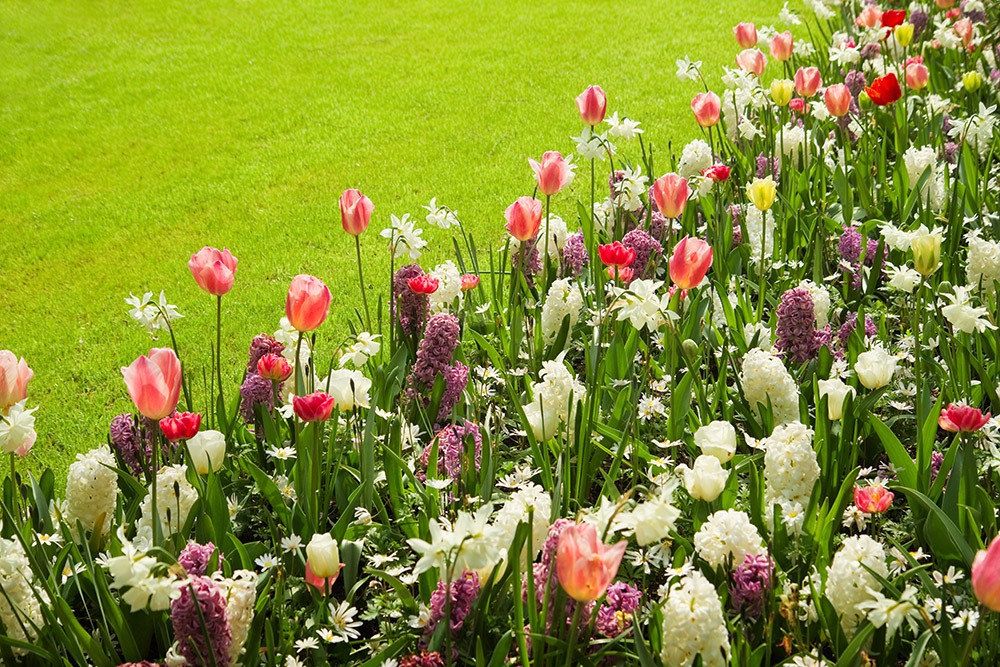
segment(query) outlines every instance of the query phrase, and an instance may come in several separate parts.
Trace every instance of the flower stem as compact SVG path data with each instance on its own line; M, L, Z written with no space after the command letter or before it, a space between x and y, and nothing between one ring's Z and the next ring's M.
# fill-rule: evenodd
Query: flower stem
M363 277L361 252L360 247L360 235L355 236L356 243L357 263L361 293L365 311L367 331L371 332L371 320L369 307L366 294L366 288Z
M218 383L218 392L219 404L222 412L221 417L225 419L224 409L225 404L222 379L221 360L221 338L222 316L222 297L220 294L217 298L217 314L216 321L217 328L216 335L216 375ZM223 425L224 428L228 428L228 425Z

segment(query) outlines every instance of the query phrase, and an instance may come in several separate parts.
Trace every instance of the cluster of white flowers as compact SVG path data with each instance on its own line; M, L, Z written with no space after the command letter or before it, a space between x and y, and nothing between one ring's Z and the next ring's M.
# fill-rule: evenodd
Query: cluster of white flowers
M699 556L714 568L721 568L731 559L733 567L740 565L748 555L754 556L767 553L757 528L751 523L747 514L737 510L730 509L717 511L710 516L694 536L695 549Z
M39 597L46 605L50 602L44 590L35 590L33 586L34 574L21 543L18 539L9 539L0 538L0 588L3 592L0 596L0 621L10 639L29 642L35 639L37 628L41 628L44 624ZM23 649L13 648L15 654L24 654Z
M38 407L27 409L27 398L11 406L4 415L0 411L0 451L7 454L15 453L24 457L32 447L37 439L37 433L34 428L35 422L34 412L38 410Z
M444 206L438 206L436 200L436 196L430 200L430 204L424 207L428 212L426 219L427 223L446 230L454 226L459 226L459 221L454 211Z
M613 287L613 293L614 299L610 309L618 311L617 317L618 321L629 320L636 329L648 328L651 332L659 328L670 315L668 293L657 294L657 290L663 286L664 282L651 280L637 279L631 282L627 288Z
M790 160L790 164L794 167L798 165L799 159L803 154L804 148L807 144L807 136L805 130L797 124L787 124L779 131L779 139L782 157Z
M623 179L614 186L614 202L626 210L634 212L642 208L643 204L641 197L646 194L648 186L648 177L642 174L641 165L634 168L624 168Z
M700 653L704 667L725 667L728 663L730 644L721 602L715 587L698 570L692 570L678 582L670 586L662 603L663 622L661 659L664 667L689 667Z
M808 280L804 280L799 283L798 288L809 290L814 306L814 323L816 329L822 329L829 323L829 313L831 305L831 298L828 290L824 287Z
M122 555L106 559L104 564L112 578L110 586L114 590L122 590L122 600L134 611L140 611L148 608L152 611L163 611L169 609L171 602L179 597L187 580L180 578L134 543L127 540L120 526L118 533L122 546Z
M997 122L997 105L987 107L980 101L979 113L971 116L964 121L955 121L949 135L956 141L964 141L977 151L981 159L987 157L993 145L993 135Z
M775 424L781 424L797 421L799 416L798 391L796 383L779 358L769 351L755 348L748 351L744 358L741 379L744 396L749 405L759 414L758 404L765 406L770 402Z
M300 363L303 367L308 365L311 355L311 344L309 336L303 336L299 353L299 361L295 358L300 334L291 324L287 317L282 317L279 324L279 328L273 334L274 339L285 346L281 354L294 366Z
M677 488L678 482L677 477L671 477L670 482L662 486L644 502L638 504L623 519L624 526L634 533L638 546L644 546L661 542L667 539L680 515L680 510L672 504L673 491Z
M925 172L930 171L930 175L921 188L921 197L924 203L928 205L936 212L940 212L944 207L946 200L946 195L943 175L938 168L938 161L936 150L931 145L920 149L912 146L904 153L903 157L911 190L917 187Z
M583 297L578 287L567 278L554 281L549 290L542 309L541 320L544 341L551 344L556 338L562 326L563 321L568 316L570 320L570 331L577 324L583 305Z
M459 308L461 307L463 294L461 287L461 273L453 261L449 260L433 268L429 275L438 280L438 289L429 295L428 299L431 312L438 313L449 309L457 299Z
M146 328L149 333L154 336L158 330L169 327L169 322L183 317L174 305L168 304L164 292L161 291L158 302L153 300L153 292L145 292L142 297L138 297L131 293L129 298L125 299L126 303L132 307L129 312L130 317Z
M755 264L761 262L763 250L763 261L765 265L770 263L775 237L775 215L765 215L752 204L747 204L744 208L744 224L746 231L746 240L750 245L750 261Z
M226 617L231 630L232 640L229 650L229 656L232 664L237 664L239 656L244 652L245 643L249 633L254 617L254 607L256 600L256 591L257 575L253 571L245 570L235 570L231 577L224 577L221 572L215 572L212 578L226 599Z
M423 249L429 243L421 237L423 231L416 227L409 218L409 214L404 214L402 218L391 214L391 226L381 231L380 236L389 240L396 259L407 257L412 261L418 261Z
M771 436L765 439L763 444L766 449L764 474L766 483L765 502L769 508L779 505L785 518L801 516L803 508L807 506L815 484L821 472L812 445L813 431L797 421L776 427ZM790 527L797 530L800 526L793 522ZM769 515L773 517L773 510L769 510Z
M873 572L884 578L888 577L885 548L880 543L866 535L847 537L827 570L826 588L825 594L840 617L842 626L847 635L851 636L865 613L862 605L876 599L875 594L883 588Z
M560 216L550 215L548 219L543 216L537 243L537 248L543 256L547 253L550 260L556 264L560 263L562 251L569 235L567 224Z
M685 178L689 178L700 175L702 171L712 166L714 160L711 147L708 143L700 139L696 139L687 144L684 148L677 166L678 174Z
M539 382L532 387L534 400L523 408L536 440L546 441L553 438L561 422L571 427L576 402L584 399L585 386L572 374L563 361L564 353L560 354L555 360L543 362Z
M365 365L369 359L377 355L381 348L381 343L377 340L381 335L365 332L359 332L355 338L355 342L345 348L339 362L341 368L351 362L358 367Z
M78 454L75 462L69 466L66 485L64 521L75 535L78 523L82 526L84 534L77 536L81 539L86 539L86 533L91 532L98 535L105 536L109 534L112 520L114 516L118 490L115 458L106 444L83 454Z
M360 371L340 368L332 370L327 378L318 382L316 386L321 388L335 399L335 406L342 412L352 410L356 407L366 408L370 407L370 390L373 382Z
M187 465L173 465L160 468L156 478L156 491L157 511L163 536L167 536L181 531L187 521L188 515L198 498L197 490L186 478ZM152 495L154 491L152 484L140 507L141 514L137 524L136 544L143 548L151 544L153 540Z
M510 544L519 525L529 520L529 508L532 521L531 542L534 557L538 553L545 542L550 525L549 521L552 509L552 498L541 486L528 482L514 492L504 505L497 512L493 524L498 532L498 544Z
M988 320L989 310L984 307L974 307L971 303L970 287L954 286L952 294L945 294L943 300L947 300L948 304L941 308L941 312L957 331L968 333L976 332L981 333L997 327Z
M965 235L968 243L967 272L967 279L970 286L978 289L980 285L987 294L994 294L995 290L994 281L1000 281L1000 242L984 239L980 234L980 230L974 230Z

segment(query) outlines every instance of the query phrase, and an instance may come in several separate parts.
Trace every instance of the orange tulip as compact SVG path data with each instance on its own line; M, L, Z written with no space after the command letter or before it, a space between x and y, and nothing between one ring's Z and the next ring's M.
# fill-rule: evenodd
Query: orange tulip
M850 91L845 84L839 83L828 87L824 93L824 99L827 109L832 116L839 118L847 114L850 110L850 106L852 99Z
M794 50L794 43L792 34L789 30L774 36L770 43L770 50L772 57L779 61L784 62L791 58Z
M656 180L652 187L652 196L660 213L667 218L678 218L683 215L690 193L690 187L687 180L678 174L674 173L668 173Z
M669 271L672 282L682 289L690 289L698 286L704 278L712 264L712 249L704 240L688 237L684 237L675 247L669 263Z
M695 96L691 104L696 120L701 127L706 128L716 126L720 119L721 105L720 98L712 91L704 93L700 93Z
M348 189L343 192L339 200L343 228L348 233L354 236L358 236L366 230L370 221L374 206L369 198L356 189Z
M291 282L286 300L286 315L293 328L300 332L306 332L314 330L320 326L327 316L332 296L328 287L320 280L313 276L302 274L295 277Z
M519 197L519 198L505 210L505 217L507 224L507 229L514 238L522 242L528 241L535 237L540 229L541 219L541 201L527 196Z

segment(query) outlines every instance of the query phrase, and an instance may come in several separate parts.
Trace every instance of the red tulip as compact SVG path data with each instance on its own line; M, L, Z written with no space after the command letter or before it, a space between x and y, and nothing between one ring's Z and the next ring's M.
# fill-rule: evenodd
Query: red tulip
M770 50L772 57L781 62L789 60L792 56L794 49L794 42L792 34L789 30L774 36L770 43Z
M824 93L824 99L827 109L832 116L839 118L849 113L852 100L850 91L845 84L839 83L828 87Z
M984 414L978 409L970 406L951 403L942 410L938 422L940 427L947 431L955 433L971 433L979 430L992 418L990 413Z
M182 412L174 412L173 414L160 420L159 425L166 438L171 442L176 442L189 440L199 431L202 419L202 415L198 413Z
M712 264L712 248L703 240L686 236L675 246L674 251L669 263L669 271L672 282L682 289L690 289L699 286Z
M902 94L897 77L893 72L877 78L865 89L872 102L878 106L887 106L901 99Z
M293 397L293 409L296 415L304 422L318 422L328 420L331 416L335 401L333 397L321 391L304 396L297 396Z
M746 49L736 56L736 61L738 66L741 70L752 73L759 77L763 72L766 66L767 61L765 55L758 49Z
M558 151L547 151L543 155L541 164L532 159L527 160L535 174L539 190L543 195L555 195L573 180L573 171L570 165Z
M601 87L591 85L582 93L576 99L576 103L582 119L586 125L594 126L602 122L605 118L607 101L605 93Z
M710 91L705 93L700 93L695 96L691 104L696 120L701 127L706 128L716 126L720 120L721 104L719 97L713 92Z
M522 242L528 241L534 238L540 229L542 205L541 201L528 196L521 196L505 210L506 227L509 233L516 239Z
M366 230L369 225L374 206L371 200L356 189L347 189L342 194L339 200L343 228L348 233L354 236L358 236Z
M480 284L480 279L478 275L472 274L465 274L461 276L461 291L466 292L474 289Z
M1000 537L995 537L986 550L980 550L975 557L972 567L971 582L976 597L980 603L993 611L1000 611Z
M149 356L140 356L129 366L121 369L130 396L139 412L146 417L157 421L173 413L177 405L181 387L181 364L174 351L169 348L155 348L150 350Z
M905 69L905 81L908 88L919 91L926 87L929 82L929 71L926 65L921 62L914 62L907 65Z
M205 246L197 253L191 256L188 266L199 287L210 294L217 296L223 295L230 291L234 283L238 260L226 249L221 250Z
M903 10L885 10L881 16L881 24L883 28L891 29L903 24L905 20L907 11Z
M734 36L738 44L744 49L748 49L757 45L758 41L758 35L756 27L753 23L746 22L742 22L733 28Z
M788 106L789 110L796 114L800 115L804 115L808 110L808 105L804 99L800 98L794 98L789 102Z
M686 179L675 173L668 173L656 180L651 188L652 196L659 212L667 218L678 218L682 216L687 204L690 193L690 187Z
M701 172L702 176L718 183L727 181L731 173L731 168L724 164L715 164Z
M427 274L422 274L408 280L408 285L411 291L418 294L428 295L436 292L439 287L439 280Z
M310 275L301 274L292 279L286 300L286 316L293 328L300 332L306 332L314 330L320 326L327 316L332 296L328 287L319 279Z
M595 527L591 524L583 523L565 528L559 537L556 554L556 569L559 583L569 596L580 602L592 602L601 597L615 578L627 545L627 541L621 541L614 545L608 546L601 542Z
M259 376L265 379L277 382L282 382L289 378L293 371L291 364L282 356L277 354L269 353L260 358L257 364L257 371Z
M801 97L806 98L812 97L822 85L822 78L819 69L815 67L808 67L804 68L799 68L795 76L795 85L796 91Z
M611 244L601 245L598 248L600 258L605 265L613 267L626 267L631 265L635 258L636 254L636 249L623 245L619 240Z
M0 412L5 412L13 405L27 398L27 385L33 379L34 374L27 364L23 357L19 361L14 353L8 350L1 350L0 355Z
M854 497L855 505L863 512L869 514L878 514L886 512L891 506L894 497L893 493L880 483L876 483L866 487L856 486L854 490Z

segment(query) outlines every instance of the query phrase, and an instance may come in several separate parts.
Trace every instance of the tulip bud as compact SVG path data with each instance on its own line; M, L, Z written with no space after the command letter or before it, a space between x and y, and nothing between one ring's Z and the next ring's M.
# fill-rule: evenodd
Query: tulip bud
M869 95L866 91L862 91L858 96L858 104L861 109L865 111L869 111L873 109L874 105Z
M719 459L714 456L704 454L696 458L693 468L689 468L685 465L678 466L677 470L683 477L683 484L693 499L709 502L715 501L725 488L730 473L723 468Z
M15 404L27 398L27 386L34 376L34 374L23 357L19 361L15 354L8 350L1 350L0 355L0 413L4 412Z
M941 239L940 233L928 232L923 228L923 232L918 231L911 241L911 247L914 257L914 268L926 278L933 274L937 269L940 263Z
M311 275L300 274L293 279L290 285L286 299L286 316L293 328L300 332L312 331L319 327L327 317L332 296L328 287L319 279Z
M828 112L833 116L839 118L845 116L850 110L850 106L852 99L850 91L845 84L839 83L828 87L824 93L824 99Z
M819 69L815 67L799 68L794 78L796 91L802 98L809 98L816 94L822 83L822 78Z
M296 415L304 422L319 422L329 420L335 403L335 399L324 392L319 391L305 396L297 396L293 397L293 409Z
M863 386L869 389L876 389L886 386L891 381L897 366L897 360L882 348L877 347L859 355L854 366L855 373Z
M706 128L716 126L720 120L721 106L721 102L718 96L713 92L707 92L696 95L691 104L692 109L699 126Z
M820 398L827 397L827 406L828 420L833 421L840 420L843 416L844 408L848 394L852 396L855 392L854 388L848 385L838 378L834 378L827 380L818 380Z
M771 176L764 179L757 178L751 184L747 186L747 195L757 209L764 212L768 211L773 205L776 198L776 184Z
M348 233L354 236L358 236L366 230L370 221L374 206L369 198L356 189L349 189L344 191L339 200L343 229Z
M694 340L689 338L682 341L681 348L684 357L689 364L694 364L697 360L700 352L700 348Z
M225 459L226 447L225 435L219 431L207 430L196 434L186 442L191 461L197 473L203 475L213 472L217 472L223 465Z
M666 218L680 218L685 210L690 193L690 187L687 179L675 173L668 173L656 180L653 184L651 191L654 202L657 206L657 210Z
M460 279L461 291L466 292L474 289L480 284L480 279L478 275L472 274L463 274Z
M324 579L336 576L339 572L341 567L340 554L338 543L333 538L330 533L317 534L313 535L306 548L307 558L307 564L312 572L319 578Z
M541 223L541 201L527 196L521 196L505 210L505 218L507 222L507 229L511 236L522 242L529 241L538 233Z
M737 43L744 49L748 49L756 46L758 42L758 35L756 27L753 23L743 22L734 27L733 32Z
M777 79L771 82L770 91L770 95L777 106L782 107L787 106L791 99L795 90L793 81L785 79Z
M911 23L904 23L904 24L897 26L894 31L895 38L900 45L905 48L911 44L914 38L915 26Z
M576 98L576 102L581 118L586 125L595 126L603 121L606 113L607 97L601 86L590 86Z
M669 262L669 274L673 283L682 289L691 289L700 285L712 264L713 251L709 244L698 238L685 237L675 246L673 254Z
M978 71L973 70L963 74L962 78L963 88L970 93L975 93L982 87L983 79Z
M929 71L926 65L922 63L912 63L905 68L905 81L907 86L912 90L919 91L926 87L929 81Z
M856 486L854 490L854 496L855 504L859 510L867 514L880 514L886 512L891 506L894 494L890 491L881 483L876 483L865 487Z

